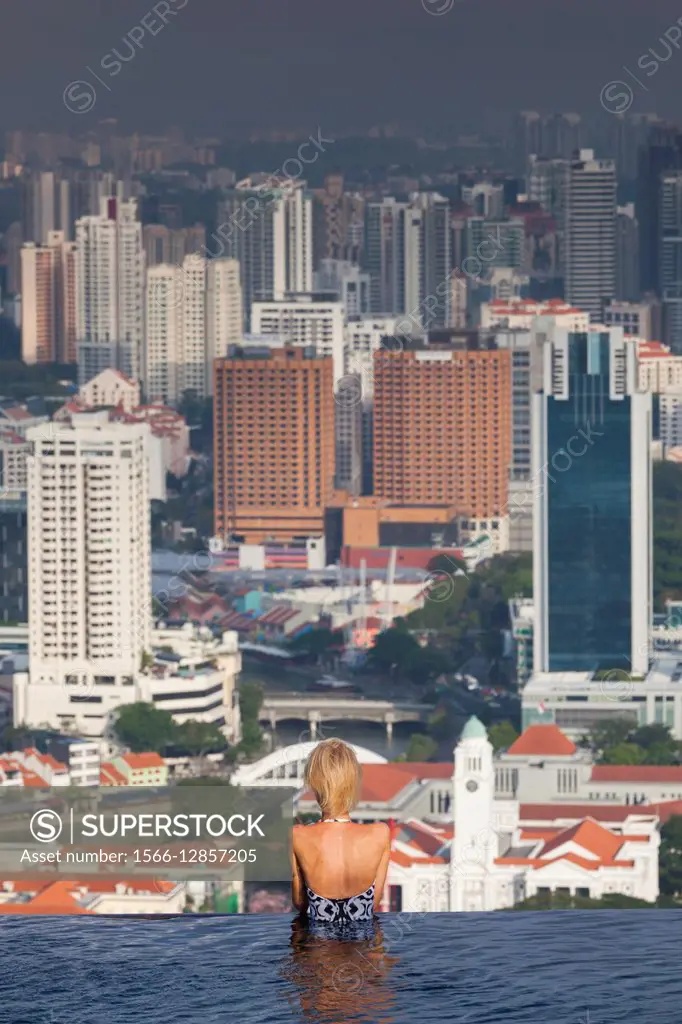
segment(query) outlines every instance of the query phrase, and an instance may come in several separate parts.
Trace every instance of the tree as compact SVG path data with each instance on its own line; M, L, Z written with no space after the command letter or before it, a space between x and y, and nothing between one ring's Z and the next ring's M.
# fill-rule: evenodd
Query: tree
M152 703L138 702L126 705L119 709L114 725L114 731L119 741L133 752L155 751L160 753L175 740L176 726L170 713L156 708Z
M512 723L507 720L491 725L488 731L488 738L493 747L495 753L500 751L509 749L518 737L518 734Z
M625 741L606 748L602 753L601 762L605 764L616 765L638 765L643 763L646 755L644 751L638 744Z
M227 741L217 725L194 720L190 720L175 727L174 745L190 756L202 756L208 753L215 753L223 751L227 746Z
M416 733L411 736L405 757L407 761L427 761L431 759L437 751L439 745L429 736L424 734Z
M254 756L260 752L263 741L263 736L259 721L259 714L263 698L263 689L256 684L244 683L239 686L239 697L242 728L242 736L239 746L239 751L248 757Z
M334 648L338 649L342 644L338 634L327 628L310 629L293 639L290 645L291 650L304 652L319 659L330 652Z
M404 621L399 619L393 627L383 631L376 636L373 647L369 651L368 659L371 665L383 671L390 671L397 666L403 667L409 663L409 659L420 649L418 642L408 631Z
M663 826L661 830L661 842L659 852L659 886L662 894L678 898L682 895L682 816L674 815Z
M601 751L627 741L634 725L628 718L616 718L596 724L589 733L589 743L595 751Z

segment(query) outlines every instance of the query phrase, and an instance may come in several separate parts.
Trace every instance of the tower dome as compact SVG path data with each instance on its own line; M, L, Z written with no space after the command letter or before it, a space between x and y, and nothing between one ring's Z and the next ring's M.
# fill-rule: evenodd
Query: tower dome
M487 739L487 732L485 727L481 721L475 716L471 716L464 727L460 736L460 741L470 739Z

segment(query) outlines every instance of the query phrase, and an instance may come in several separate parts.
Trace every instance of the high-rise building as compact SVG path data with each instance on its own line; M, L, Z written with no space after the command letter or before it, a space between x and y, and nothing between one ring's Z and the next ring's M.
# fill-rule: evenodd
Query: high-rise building
M255 335L268 336L273 335L284 339L288 344L314 349L319 356L332 357L335 385L344 376L344 343L345 325L344 308L335 293L304 293L290 295L281 301L257 302L252 307L252 330Z
M76 243L66 242L62 231L50 231L45 246L28 243L21 249L22 273L22 318L21 322L22 358L25 363L75 363L77 358L76 337Z
M43 245L47 243L49 234L56 230L61 230L67 240L71 237L70 232L72 223L70 187L70 182L52 171L35 171L28 174L24 181L22 229L24 241Z
M493 218L502 218L504 214L504 186L487 182L479 182L462 188L462 201L469 206L475 215Z
M447 327L450 320L450 289L449 284L452 267L451 253L450 202L440 194L423 192L412 195L405 216L405 307L401 311L417 326L425 330Z
M268 348L252 346L231 348L229 356L214 363L215 534L226 541L237 536L254 543L318 536L324 532L324 510L334 490L335 411L332 358L316 356L314 350L292 347Z
M570 304L586 311L594 318L600 317L603 301L615 297L616 279L616 257L615 234L616 212L616 173L613 161L595 159L593 150L581 150L569 167L565 201L564 251L565 297Z
M474 346L458 348L448 344L404 342L399 350L383 348L375 354L374 381L374 495L405 505L418 503L454 506L464 535L470 540L482 534L499 533L499 550L506 550L506 513L511 452L511 360L509 351Z
M146 302L146 337L144 378L148 399L176 406L188 390L200 399L212 393L212 360L226 355L230 345L240 343L242 336L242 302L239 278L239 264L233 259L207 260L202 256L191 255L184 258L182 265L162 264L150 268L147 273Z
M658 282L662 302L663 316L663 339L675 354L682 354L682 171L662 175L660 182L659 225Z
M76 222L76 313L79 379L81 385L108 367L118 369L128 377L139 379L142 368L144 332L144 252L142 246L141 224L137 219L136 200L102 199L100 215L84 217Z
M27 511L25 490L22 492L6 493L0 484L0 563L2 567L2 582L0 586L0 623L24 623L28 617L28 600Z
M533 395L532 452L534 518L533 589L535 603L534 668L536 673L624 670L635 673L647 673L652 592L651 491L651 395L638 391L636 342L625 339L621 328L599 329L576 335L546 318L539 318L532 327L536 342L542 347L542 389Z
M344 308L345 315L349 317L369 315L371 304L371 283L369 274L350 262L332 259L322 259L314 276L315 292L334 292L338 297Z
M361 254L362 235L364 212L364 200L359 196L344 192L344 180L342 174L330 174L325 179L324 188L314 190L315 252L315 263L328 259L333 260L357 262Z
M388 197L379 202L368 202L366 207L364 265L370 275L371 285L371 309L374 314L394 315L405 311L405 224L404 217L407 204Z
M162 224L145 224L142 229L146 263L147 267L173 263L177 265L181 265L186 256L194 254L202 255L205 249L206 235L206 229L202 224L187 228L171 229Z
M640 287L642 292L652 291L661 296L660 266L661 250L661 221L660 217L662 197L661 180L664 175L682 170L682 130L669 125L656 125L650 129L647 141L640 149L637 181L636 210L640 236L639 256L640 264Z
M110 422L108 411L73 414L70 422L55 422L28 431L34 454L28 459L29 581L29 705L26 721L58 721L65 727L81 716L90 723L90 734L102 732L106 713L122 701L121 693L131 693L145 651L149 651L151 623L151 557L148 485L148 427Z
M525 174L529 158L533 154L544 154L542 143L542 117L537 111L522 111L516 117L513 124L511 145L514 161L514 171L519 177Z
M617 207L616 222L616 276L615 295L618 299L634 302L638 299L640 294L639 243L639 227L635 214L635 207L633 203L629 203L624 206Z
M290 292L311 292L313 285L313 254L312 197L302 182L265 182L259 187L249 178L228 192L218 209L218 229L209 243L208 256L231 256L239 261L246 325L251 325L251 306L256 301L282 300ZM217 252L211 252L212 243L216 242Z
M412 194L408 202L400 202L390 196L380 202L368 203L366 208L365 265L371 280L371 306L373 314L404 315L415 327L424 329L444 327L449 324L450 290L448 284L452 267L450 212L450 202L439 194L425 192Z

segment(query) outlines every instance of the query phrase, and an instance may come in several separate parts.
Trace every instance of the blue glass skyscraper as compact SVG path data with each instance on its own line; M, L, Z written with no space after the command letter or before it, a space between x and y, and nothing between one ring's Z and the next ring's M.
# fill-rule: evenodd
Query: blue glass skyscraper
M534 667L536 672L594 671L621 668L640 674L648 670L648 641L651 612L651 396L637 389L636 342L623 337L622 329L596 326L589 333L572 333L548 318L537 318L534 328L542 359L542 390L533 396L534 595L535 599Z

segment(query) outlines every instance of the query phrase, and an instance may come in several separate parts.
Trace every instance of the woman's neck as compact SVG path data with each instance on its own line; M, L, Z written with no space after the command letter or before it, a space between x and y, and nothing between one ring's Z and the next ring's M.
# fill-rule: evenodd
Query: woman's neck
M340 811L333 811L322 809L322 821L346 821L350 820L349 812L348 810Z

